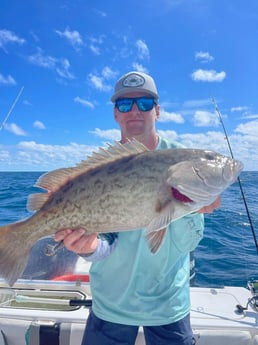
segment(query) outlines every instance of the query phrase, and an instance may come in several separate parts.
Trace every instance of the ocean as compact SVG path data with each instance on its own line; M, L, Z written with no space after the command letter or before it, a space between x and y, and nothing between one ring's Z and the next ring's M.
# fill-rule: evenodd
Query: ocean
M258 279L258 254L253 237L249 220L238 182L236 182L223 193L221 207L211 214L205 215L205 230L204 237L194 252L195 262L195 285L200 286L211 286L215 287L226 286L246 286L248 280L253 279ZM16 221L29 216L30 214L26 209L26 204L28 195L38 190L33 186L38 178L43 172L0 172L0 225ZM241 183L253 228L258 236L258 172L249 172L243 171L240 176Z

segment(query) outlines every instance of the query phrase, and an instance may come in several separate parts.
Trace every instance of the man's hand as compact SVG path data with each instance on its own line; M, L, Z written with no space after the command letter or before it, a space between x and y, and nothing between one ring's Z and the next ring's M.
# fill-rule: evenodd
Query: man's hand
M200 210L196 212L201 213L212 213L215 209L219 208L221 203L221 200L220 195L213 203L200 209Z
M63 240L64 245L68 250L72 251L77 254L88 254L93 253L96 249L97 248L99 239L97 238L97 234L93 234L85 236L85 234L86 230L82 228L79 228L74 230L70 229L67 229L61 230L55 233L54 240L58 242Z

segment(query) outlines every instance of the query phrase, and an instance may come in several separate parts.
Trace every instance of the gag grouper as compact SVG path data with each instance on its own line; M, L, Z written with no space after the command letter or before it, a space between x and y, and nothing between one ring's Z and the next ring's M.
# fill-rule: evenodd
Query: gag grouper
M197 149L170 149L150 151L142 144L133 139L124 145L117 143L105 149L101 148L86 160L74 167L55 170L40 177L36 186L46 190L46 193L32 194L28 200L28 209L36 212L29 218L0 227L0 275L12 286L20 276L26 265L32 246L39 238L53 234L62 229L69 228L74 229L82 227L87 229L86 234L110 232L118 232L146 228L146 238L151 252L155 253L162 243L168 224L211 203L231 184L235 181L243 167L241 162L212 151Z

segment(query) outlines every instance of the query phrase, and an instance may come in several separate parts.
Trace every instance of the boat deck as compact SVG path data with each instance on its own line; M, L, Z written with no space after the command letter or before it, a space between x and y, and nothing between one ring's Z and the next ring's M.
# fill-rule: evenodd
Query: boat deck
M209 288L191 287L191 321L195 339L197 345L258 345L258 312L250 305L242 313L237 310L236 306L241 305L245 308L251 296L249 289L239 287ZM80 345L85 324L88 314L88 308L83 306L67 307L57 305L25 303L25 305L17 303L13 305L6 300L0 307L0 345L40 345L40 337L43 329L53 330L53 345ZM56 298L56 294L61 298L77 298L81 299L90 298L90 288L88 283L68 282L46 282L40 281L31 283L18 281L12 289L17 294L47 298ZM142 330L140 328L136 344L141 345L145 344ZM0 287L0 292L6 293L4 282ZM55 336L57 340L56 344L54 340Z

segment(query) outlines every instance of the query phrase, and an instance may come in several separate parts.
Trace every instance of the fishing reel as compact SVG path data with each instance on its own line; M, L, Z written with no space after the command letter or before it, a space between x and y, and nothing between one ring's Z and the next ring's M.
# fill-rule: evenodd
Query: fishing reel
M243 313L246 309L247 311L249 304L252 308L252 309L258 312L258 280L251 280L253 281L248 281L247 286L247 287L250 291L252 295L252 297L248 299L247 303L245 307L241 305L240 304L236 305L237 311L239 313Z

